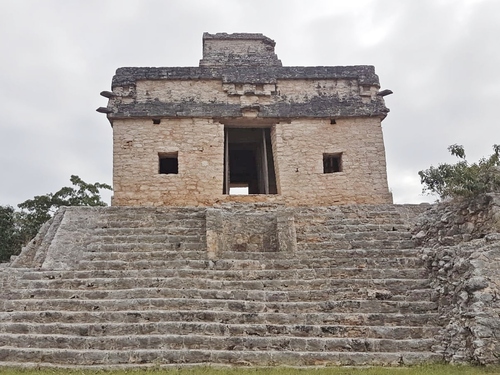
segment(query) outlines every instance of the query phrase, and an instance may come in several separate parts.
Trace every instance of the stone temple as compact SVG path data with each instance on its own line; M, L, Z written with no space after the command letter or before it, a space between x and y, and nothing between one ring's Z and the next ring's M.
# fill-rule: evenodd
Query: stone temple
M489 195L481 200L444 205L394 205L388 188L381 122L388 112L383 99L391 90L381 90L372 66L336 67L283 67L274 52L274 41L260 34L203 34L203 57L198 67L170 68L119 68L112 81L112 91L101 92L110 102L97 110L106 114L112 126L114 159L113 177L114 193L111 207L67 207L60 209L18 256L0 267L0 366L117 368L201 365L263 366L404 365L441 361L497 364L500 351L500 195Z
M113 128L113 179L114 191L113 206L209 206L223 202L265 202L292 205L377 204L393 202L387 184L386 165L381 123L389 111L385 106L379 80L372 66L328 67L283 67L274 50L275 42L260 34L205 34L203 38L203 57L197 67L149 68L120 68L112 80L112 92L102 92L109 100L107 108L103 108ZM235 190L244 192L246 196L234 195Z

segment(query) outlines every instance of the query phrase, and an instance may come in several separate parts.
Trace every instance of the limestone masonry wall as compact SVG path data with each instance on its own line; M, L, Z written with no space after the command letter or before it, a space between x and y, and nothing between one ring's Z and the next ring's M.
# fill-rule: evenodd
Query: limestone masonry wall
M222 195L223 177L224 126L207 119L169 119L156 126L151 120L139 120L114 121L114 205L142 205L146 206L163 205L211 205L215 198ZM158 153L178 153L179 174L158 174Z
M340 119L331 125L329 120L313 119L299 119L286 123L278 123L271 128L278 189L278 195L233 196L223 194L224 160L224 125L208 119L164 119L157 125L147 119L125 120L114 120L114 205L128 206L141 205L150 206L173 205L211 205L226 201L261 201L284 202L290 205L327 205L344 203L386 203L391 201L386 178L385 154L380 121L376 118ZM179 174L158 174L158 157L159 153L178 154ZM323 153L330 154L342 154L342 173L323 173Z

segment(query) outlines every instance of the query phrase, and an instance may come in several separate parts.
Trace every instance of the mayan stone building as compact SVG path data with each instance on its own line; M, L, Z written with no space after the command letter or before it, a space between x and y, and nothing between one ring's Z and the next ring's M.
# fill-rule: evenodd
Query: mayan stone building
M123 368L197 366L326 366L409 365L436 362L499 364L500 342L500 194L491 194L468 201L446 202L439 205L393 205L387 186L381 123L387 112L379 86L373 67L282 67L274 52L274 42L260 34L204 34L203 58L198 68L121 68L113 79L113 90L101 93L109 99L108 107L98 110L108 114L114 133L114 207L62 207L10 263L0 264L0 367ZM247 195L236 195L237 188L246 190Z
M204 34L203 38L203 58L197 67L138 68L119 68L112 82L112 90L100 94L109 98L108 107L97 110L106 113L113 128L114 156L113 174L114 188L113 206L209 206L222 202L258 202L281 203L292 206L305 205L372 204L393 203L387 184L385 153L380 123L388 113L373 66L327 67L283 67L274 50L275 42L261 34ZM237 190L247 195L235 195Z

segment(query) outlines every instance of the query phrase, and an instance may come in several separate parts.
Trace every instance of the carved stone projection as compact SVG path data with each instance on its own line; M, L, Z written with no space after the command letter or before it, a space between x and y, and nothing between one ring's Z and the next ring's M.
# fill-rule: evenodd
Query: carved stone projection
M292 206L301 205L372 204L393 203L387 184L385 153L381 123L389 111L385 105L378 78L372 66L300 67L284 67L274 51L275 42L262 34L203 34L203 57L198 67L134 68L118 68L112 82L112 91L100 93L109 99L108 107L98 109L106 114L113 128L114 156L113 174L114 188L113 206L210 206L225 202L258 202L281 203Z

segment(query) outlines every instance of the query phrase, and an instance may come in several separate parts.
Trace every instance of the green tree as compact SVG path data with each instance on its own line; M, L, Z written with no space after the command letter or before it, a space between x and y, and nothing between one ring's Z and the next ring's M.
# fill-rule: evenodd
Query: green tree
M22 240L27 242L36 235L42 225L51 218L56 211L61 207L66 206L106 206L106 203L101 200L100 189L112 190L110 185L102 183L97 183L91 184L84 182L79 176L73 175L69 178L73 186L67 187L63 187L56 192L34 197L19 204L18 206L21 210L19 217Z
M0 261L7 261L13 253L13 249L16 249L21 247L18 228L16 227L15 212L14 208L7 206L0 206Z
M448 147L449 152L461 160L454 164L441 164L436 167L431 166L430 168L419 172L420 179L423 186L423 192L428 192L437 194L440 198L471 197L490 192L500 192L500 145L493 145L494 153L488 157L480 159L478 163L474 163L470 164L466 159L466 155L463 146L454 144Z
M72 186L62 188L56 192L38 196L20 203L18 206L20 210L16 211L11 207L1 207L0 214L0 242L2 246L0 249L1 260L8 260L11 255L18 254L22 246L29 242L37 233L42 225L52 217L58 208L65 206L106 206L107 204L101 199L100 190L113 190L109 184L99 183L90 184L85 182L78 176L72 175L70 179Z

